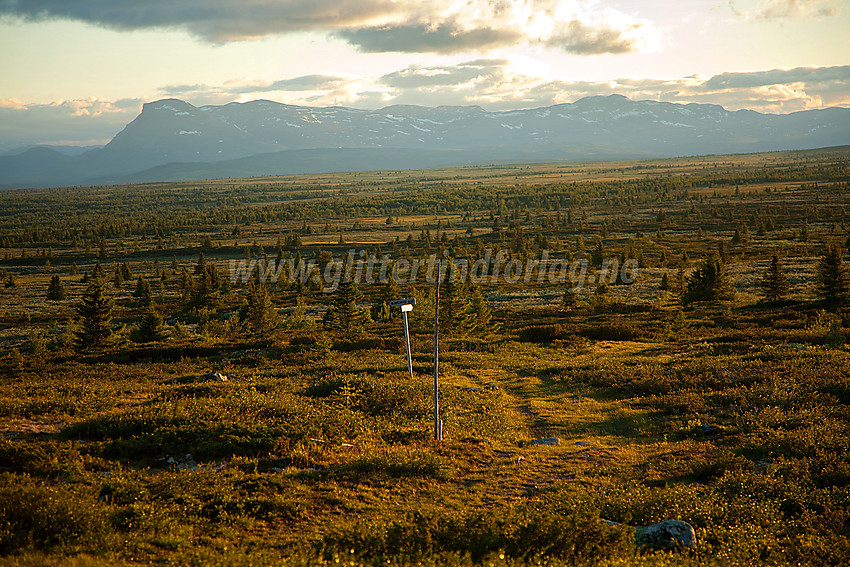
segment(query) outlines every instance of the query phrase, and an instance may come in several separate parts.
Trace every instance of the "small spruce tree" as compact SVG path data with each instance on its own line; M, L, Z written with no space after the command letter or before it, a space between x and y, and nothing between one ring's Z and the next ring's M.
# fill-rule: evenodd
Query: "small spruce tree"
M448 336L465 335L466 286L458 281L457 272L453 264L450 264L449 271L441 285L439 303L439 322L440 330Z
M367 324L371 320L369 310L358 307L358 303L363 300L363 294L356 283L350 280L341 282L335 293L331 304L324 318L324 328L336 336L348 340L355 340L361 336Z
M249 285L248 295L245 302L240 310L239 318L247 333L256 338L268 338L275 330L282 321L272 302L267 284L252 281Z
M95 275L91 279L88 287L84 293L77 310L81 318L80 324L76 334L76 345L83 349L104 347L110 343L113 337L111 323L114 300L105 295L105 283L102 277Z
M780 301L790 286L777 254L774 252L770 265L765 272L761 281L761 293L767 301Z
M843 263L842 250L837 244L832 243L827 246L824 256L817 263L817 292L826 303L839 303L846 299L850 288L850 279L846 268Z
M143 305L148 305L152 303L152 290L149 282L140 274L137 279L137 284L132 296L141 299Z
M56 301L65 299L67 295L64 285L58 275L53 275L48 286L47 295L47 299L50 300Z
M734 299L734 288L725 273L725 268L719 254L715 253L711 258L707 258L688 278L686 288L681 300L685 304L698 301L718 301Z
M474 286L469 294L469 299L464 308L464 322L466 330L469 334L478 335L496 331L499 326L492 324L492 312L490 308L487 304L478 286Z
M132 332L130 338L135 342L140 343L155 342L165 340L168 336L163 319L154 306L150 304L143 318Z

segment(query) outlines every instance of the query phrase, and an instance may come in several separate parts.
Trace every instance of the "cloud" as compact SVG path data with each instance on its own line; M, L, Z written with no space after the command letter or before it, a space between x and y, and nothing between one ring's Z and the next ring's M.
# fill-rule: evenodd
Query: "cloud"
M768 85L798 83L803 82L811 85L822 84L831 84L846 89L850 88L850 65L844 66L822 67L802 67L790 69L779 69L751 72L732 72L715 75L705 82L704 87L711 90L735 88L748 88Z
M287 33L358 25L393 13L397 9L394 0L362 0L342 2L335 0L297 0L281 1L259 0L163 0L90 0L70 2L63 0L8 0L0 4L0 12L30 20L65 19L82 21L114 29L124 30L158 28L183 28L198 37L217 42L251 39L271 34Z
M242 80L204 90L196 89L189 100L195 104L225 103L236 98L241 101L268 98L291 104L314 105L341 105L370 109L392 104L445 105L480 105L493 110L506 110L535 107L574 101L586 96L621 94L636 100L653 100L684 103L694 102L720 104L731 110L750 108L766 112L787 112L834 105L850 106L850 66L779 69L749 72L725 73L709 77L694 75L671 79L626 77L600 81L573 81L550 78L529 73L527 63L506 58L466 60L453 65L418 66L414 65L376 77L352 77L311 75L267 83L254 83ZM175 91L167 91L168 96L179 96Z
M128 99L113 101L94 98L80 100L60 101L49 104L25 104L14 99L0 100L0 138L3 142L3 149L38 143L55 144L77 143L81 145L102 144L106 143L129 122L135 118L141 109L142 101L137 99Z
M525 39L522 33L514 30L483 27L466 30L454 23L444 23L434 26L423 24L401 25L389 25L339 31L335 35L358 47L363 52L422 52L442 54L450 54L460 51L485 50L515 45Z
M752 21L764 21L786 19L812 18L829 17L836 14L835 0L766 0L751 10L740 10L736 8L733 1L728 2L732 10L737 15Z
M270 35L314 31L338 37L365 52L421 52L445 54L490 50L524 44L563 48L568 52L585 55L639 51L657 43L658 33L652 23L600 5L594 0L363 0L341 2L337 0L207 0L203 3L196 0L88 0L80 3L63 0L6 0L0 3L0 13L28 20L71 19L120 30L161 28L182 29L197 37L214 42L248 40Z
M390 88L403 89L458 85L486 77L491 76L510 64L510 60L504 59L491 59L466 62L454 66L426 67L412 66L402 70L387 74L381 77L380 82Z
M626 33L630 30L625 30L602 26L590 26L578 20L573 20L564 26L562 30L545 41L547 45L560 47L565 51L572 53L586 55L594 55L608 53L618 54L638 51L638 45L645 40L637 35Z

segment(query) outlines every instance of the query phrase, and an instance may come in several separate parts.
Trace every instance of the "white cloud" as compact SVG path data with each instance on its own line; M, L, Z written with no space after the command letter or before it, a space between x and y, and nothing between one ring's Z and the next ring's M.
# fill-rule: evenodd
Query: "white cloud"
M750 10L740 10L735 7L734 1L730 1L733 12L752 21L763 21L787 19L814 18L829 17L835 15L837 11L835 0L765 0Z

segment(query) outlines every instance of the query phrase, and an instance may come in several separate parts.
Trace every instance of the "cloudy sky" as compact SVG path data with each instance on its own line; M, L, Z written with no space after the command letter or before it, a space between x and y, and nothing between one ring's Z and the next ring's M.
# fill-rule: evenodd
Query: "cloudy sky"
M443 105L478 105L491 110L525 108L575 101L585 96L616 93L635 99L712 103L734 110L744 108L776 113L850 105L850 1L833 0L235 0L0 0L0 150L31 143L98 144L107 141L140 112L141 103L171 96L198 105L262 99L313 106L340 105L370 109L396 104Z

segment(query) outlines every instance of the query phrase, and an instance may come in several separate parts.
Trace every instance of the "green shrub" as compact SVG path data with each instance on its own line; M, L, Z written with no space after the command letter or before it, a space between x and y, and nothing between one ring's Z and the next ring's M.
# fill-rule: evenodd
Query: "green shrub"
M58 546L93 546L101 543L109 533L106 510L90 497L61 488L38 483L28 478L4 474L0 478L0 553L8 553L27 548L40 548Z

